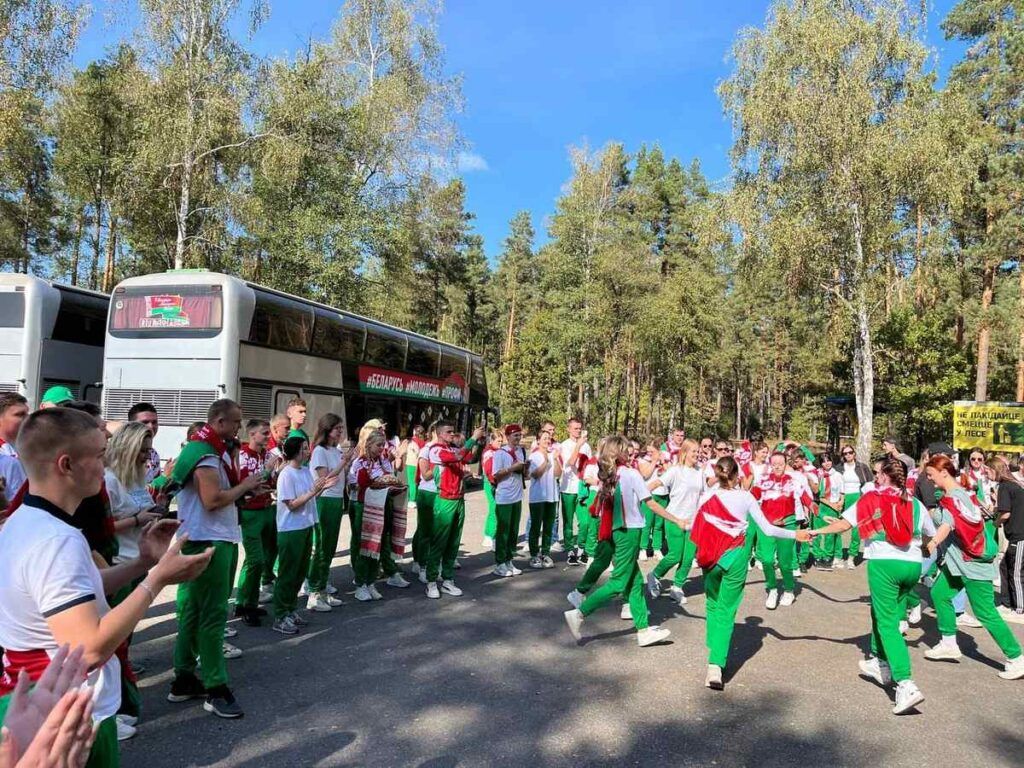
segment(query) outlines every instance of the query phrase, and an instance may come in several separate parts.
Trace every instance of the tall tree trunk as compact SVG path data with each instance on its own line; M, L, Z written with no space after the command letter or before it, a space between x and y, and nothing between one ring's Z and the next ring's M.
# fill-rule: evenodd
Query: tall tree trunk
M84 233L85 219L85 209L84 207L79 210L77 217L75 242L73 247L70 268L70 284L74 286L78 286L78 275L81 250L81 244Z
M977 350L975 401L987 401L987 393L990 341L990 323L989 314L993 298L994 288L995 264L986 263L983 273L981 308L978 333Z
M103 212L101 199L97 199L93 201L93 251L90 269L89 287L94 290L97 290L99 286L99 267L102 249L102 228Z
M106 246L106 257L102 287L103 292L109 293L113 288L115 270L117 241L118 235L115 218L112 212L108 212L108 217L109 221L108 234Z
M736 440L742 440L742 395L739 377L737 375L736 380L735 407L735 419L736 417L735 434Z
M855 402L858 420L856 451L858 458L865 463L869 462L873 431L874 385L874 365L867 292L864 270L865 260L863 242L863 229L858 203L853 203L853 223L856 265L855 270L856 277L855 296L856 330L854 341L853 369Z
M1017 373L1016 400L1019 402L1024 402L1024 255L1018 261L1019 292L1018 299L1018 321L1020 325L1018 333L1018 350Z
M188 221L190 213L190 207L192 167L191 149L186 154L181 173L181 179L179 183L179 202L176 214L176 235L174 261L174 269L179 270L184 269L185 265L186 246L188 237Z

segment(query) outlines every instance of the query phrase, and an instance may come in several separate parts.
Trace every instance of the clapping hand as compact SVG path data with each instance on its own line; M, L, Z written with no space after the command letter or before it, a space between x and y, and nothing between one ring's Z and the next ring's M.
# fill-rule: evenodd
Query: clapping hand
M147 524L142 530L139 542L140 559L149 567L158 562L168 550L175 533L180 525L180 521L168 519L158 519Z
M81 646L69 652L69 645L61 646L33 688L25 670L20 672L7 712L0 743L0 768L80 768L85 765L94 739L92 689L79 689L86 678L87 666L83 659L83 650Z

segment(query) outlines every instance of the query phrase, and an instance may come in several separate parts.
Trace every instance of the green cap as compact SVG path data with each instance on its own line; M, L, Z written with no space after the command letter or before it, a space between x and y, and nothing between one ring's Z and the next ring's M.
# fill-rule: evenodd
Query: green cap
M40 404L47 403L57 406L74 401L74 395L68 387L61 385L50 387L43 395Z

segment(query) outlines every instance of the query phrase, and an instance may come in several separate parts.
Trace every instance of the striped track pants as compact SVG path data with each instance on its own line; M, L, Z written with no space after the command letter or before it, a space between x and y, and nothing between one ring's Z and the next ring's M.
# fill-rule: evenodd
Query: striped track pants
M1009 607L1019 613L1024 613L1024 540L1009 543L1001 564L1002 571L1001 579L1007 597L1006 601Z

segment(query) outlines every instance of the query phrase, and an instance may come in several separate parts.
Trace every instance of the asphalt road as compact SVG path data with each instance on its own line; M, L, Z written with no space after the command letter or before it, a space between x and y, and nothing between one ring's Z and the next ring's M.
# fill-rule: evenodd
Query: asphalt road
M639 649L631 626L610 608L587 620L585 642L576 646L564 625L565 595L583 573L556 554L556 568L502 580L490 575L491 554L482 550L483 497L470 493L459 581L464 597L427 601L418 582L404 591L380 586L387 599L363 605L346 595L346 604L329 614L315 614L302 634L292 638L233 622L244 657L228 662L231 684L246 713L242 720L226 721L204 712L199 702L167 703L175 625L172 589L167 591L135 636L134 656L149 668L142 678L144 718L136 738L122 744L123 765L146 767L380 766L541 768L548 766L821 766L1020 765L1024 749L1024 681L1006 682L995 676L1004 659L983 629L959 636L966 657L959 663L925 661L922 651L938 638L931 611L909 637L915 679L927 698L917 715L892 716L889 693L857 676L857 663L866 649L869 614L864 571L814 572L800 580L796 604L770 612L764 608L761 573L752 569L735 633L724 693L705 690L704 601L700 577L689 579L685 609L664 598L650 603L654 621L673 630L668 644ZM346 532L333 569L334 583L351 592ZM1013 629L1024 640L1024 626Z

